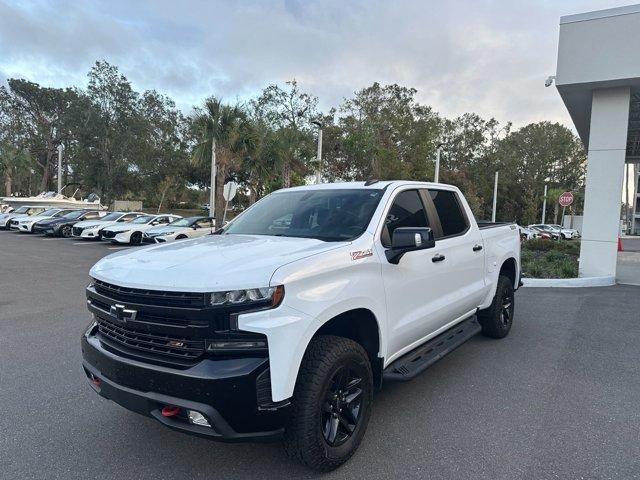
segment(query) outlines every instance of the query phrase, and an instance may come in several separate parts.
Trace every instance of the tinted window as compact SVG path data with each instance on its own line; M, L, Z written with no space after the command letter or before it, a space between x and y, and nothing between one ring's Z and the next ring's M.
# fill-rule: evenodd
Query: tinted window
M138 217L139 215L140 214L131 213L133 214L128 214L122 217L123 218L118 221L122 222L128 222Z
M84 218L82 219L91 220L100 218L100 213L98 212L89 212L81 218Z
M196 224L198 228L210 228L213 226L212 223L211 219L202 219L198 221L197 220Z
M430 190L429 192L434 204L439 217L443 232L443 236L450 236L459 234L463 232L467 229L467 223L457 199L455 192L440 190Z
M398 194L388 212L386 217L381 239L384 246L390 246L393 232L397 227L429 227L423 203L417 190L408 190Z

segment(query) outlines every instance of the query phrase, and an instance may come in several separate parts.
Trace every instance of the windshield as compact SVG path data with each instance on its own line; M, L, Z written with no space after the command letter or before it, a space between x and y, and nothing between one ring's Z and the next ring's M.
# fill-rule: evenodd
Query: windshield
M383 193L383 190L357 189L337 189L333 190L310 190L277 192L268 196L253 206L226 227L224 234L245 234L313 238L325 241L348 241L361 235L366 229Z
M83 210L78 210L76 211L72 211L62 216L65 218L72 219L77 219L86 212Z
M27 213L30 207L23 206L18 208L14 211L10 213L16 214Z
M171 226L180 227L185 227L190 226L198 219L202 217L189 217L187 218L182 218L170 223Z
M154 217L155 216L147 215L142 215L144 216L140 216L131 221L130 223L137 224L145 224L152 220Z
M59 212L59 209L48 209L50 210L46 210L38 214L40 216L52 216Z
M102 221L117 221L123 214L120 212L112 212L101 218Z

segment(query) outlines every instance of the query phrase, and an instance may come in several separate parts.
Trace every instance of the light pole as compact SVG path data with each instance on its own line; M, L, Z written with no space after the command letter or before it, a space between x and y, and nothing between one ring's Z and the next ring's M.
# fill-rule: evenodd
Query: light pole
M57 190L59 194L61 193L62 189L62 157L63 145L59 143L58 148L58 161L57 182Z
M317 166L315 174L315 183L320 185L321 181L321 169L322 153L323 131L323 124L319 121L312 121L312 123L318 127L317 157L316 159L317 163Z
M492 217L492 222L495 223L496 219L497 194L498 183L499 173L500 172L496 171L495 174L494 188L493 195Z
M544 189L543 201L542 216L541 223L543 224L545 223L546 213L546 209L547 189L547 185L545 182Z
M437 183L439 182L439 175L440 163L442 148L444 144L440 142L437 146L436 159L435 169L434 182Z
M210 176L211 174L210 185L209 216L215 218L215 195L216 173L216 140L215 133L212 137L212 142L211 146L212 150L211 161L211 169Z

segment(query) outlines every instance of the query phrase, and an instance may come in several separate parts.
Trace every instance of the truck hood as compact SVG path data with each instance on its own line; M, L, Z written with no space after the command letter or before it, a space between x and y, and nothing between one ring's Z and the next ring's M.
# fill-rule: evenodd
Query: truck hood
M345 242L325 242L314 239L252 235L212 235L184 241L122 251L104 258L94 265L89 274L94 278L121 286L154 290L197 292L208 292L268 286L274 271L282 265L343 246Z

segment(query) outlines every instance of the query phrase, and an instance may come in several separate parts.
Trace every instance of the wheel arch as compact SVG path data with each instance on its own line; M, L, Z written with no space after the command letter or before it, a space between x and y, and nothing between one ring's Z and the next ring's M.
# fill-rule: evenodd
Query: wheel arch
M510 279L510 280L515 290L518 288L518 283L519 277L517 263L516 259L513 257L507 257L503 262L500 268L498 276L505 276Z
M354 341L363 347L369 357L374 375L374 385L379 386L382 379L382 370L383 360L381 357L381 329L377 318L373 311L367 308L354 308L334 316L322 324L315 332L311 338L323 335L332 335L347 338Z

